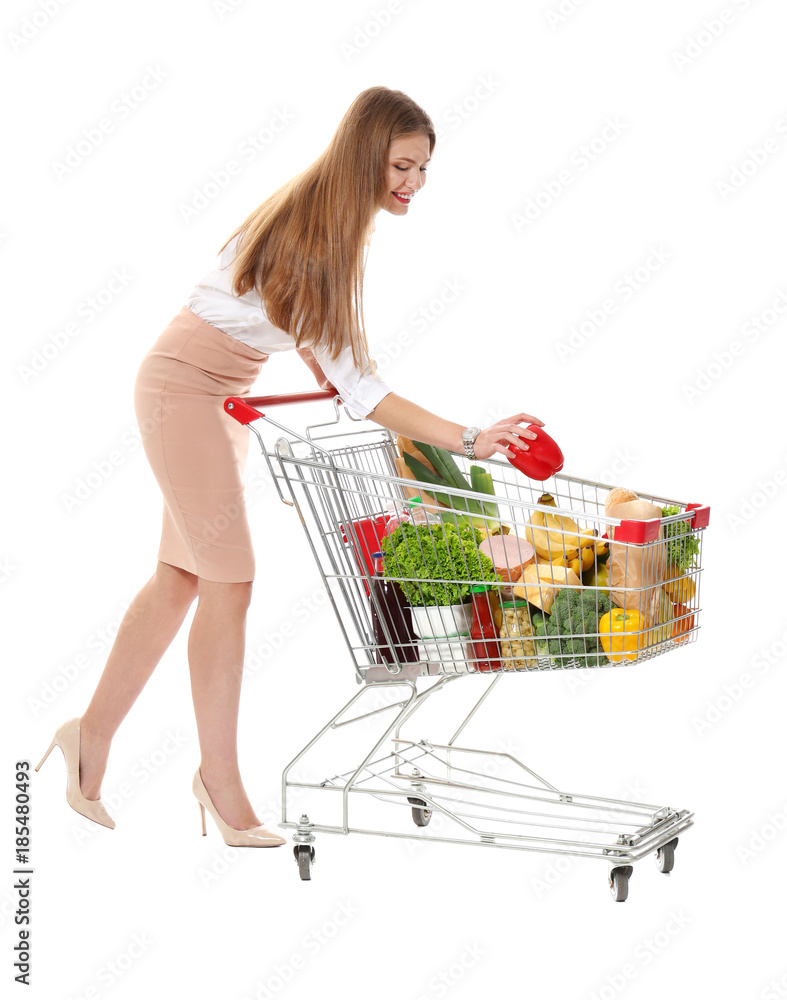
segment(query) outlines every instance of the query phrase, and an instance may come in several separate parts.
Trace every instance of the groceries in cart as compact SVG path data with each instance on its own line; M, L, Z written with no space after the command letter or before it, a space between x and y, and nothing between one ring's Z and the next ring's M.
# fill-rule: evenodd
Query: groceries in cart
M666 502L621 489L555 475L554 465L563 456L549 438L537 460L551 466L549 492L539 474L528 479L505 462L491 460L488 467L399 435L394 468L403 487L374 518L361 518L353 524L353 536L369 535L374 549L358 560L373 581L369 601L372 659L393 669L406 663L421 663L424 673L456 673L619 665L651 657L694 638L698 620L701 529L706 525L708 508Z

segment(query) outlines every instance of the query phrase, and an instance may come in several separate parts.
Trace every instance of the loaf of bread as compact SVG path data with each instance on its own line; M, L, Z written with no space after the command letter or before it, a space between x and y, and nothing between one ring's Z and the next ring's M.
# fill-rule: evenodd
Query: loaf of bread
M629 489L622 487L616 487L611 490L606 499L605 506L605 515L610 516L609 512L611 508L622 503L639 500L638 496Z

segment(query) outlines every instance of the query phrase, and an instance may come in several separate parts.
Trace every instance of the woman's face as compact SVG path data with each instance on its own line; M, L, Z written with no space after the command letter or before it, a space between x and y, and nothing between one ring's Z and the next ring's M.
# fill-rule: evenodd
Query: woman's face
M429 140L426 133L420 132L398 138L391 143L388 150L388 161L386 177L387 189L381 207L394 215L407 215L409 201L420 189L426 181L426 166L429 161Z

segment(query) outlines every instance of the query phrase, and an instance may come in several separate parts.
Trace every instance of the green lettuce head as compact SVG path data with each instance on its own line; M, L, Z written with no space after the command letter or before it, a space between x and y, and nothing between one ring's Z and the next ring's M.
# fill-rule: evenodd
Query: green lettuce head
M449 522L437 524L402 524L389 535L382 536L382 545L386 576L398 581L411 606L455 605L463 603L470 597L472 585L479 582L495 582L497 578L492 561L477 548L484 535L470 524L458 528Z

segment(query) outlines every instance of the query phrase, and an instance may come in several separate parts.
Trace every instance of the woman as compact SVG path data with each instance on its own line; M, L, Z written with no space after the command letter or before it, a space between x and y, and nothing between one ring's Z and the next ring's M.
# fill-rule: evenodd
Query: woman
M63 752L68 770L67 801L79 813L106 827L115 828L99 797L112 738L179 629L195 597L198 601L188 640L189 669L202 760L192 781L205 835L205 808L211 813L226 843L236 846L279 846L286 841L262 826L244 790L237 759L237 729L246 619L255 568L241 480L249 439L248 430L223 413L225 396L248 394L270 354L296 348L324 388L332 384L355 412L410 438L483 459L535 435L517 425L542 422L523 412L481 431L448 421L395 394L374 372L363 329L362 286L365 252L379 209L404 217L410 201L422 188L436 137L430 117L403 92L374 86L360 94L348 110L326 151L308 168L265 200L224 244L218 267L203 279L142 362L135 388L135 407L146 453L164 495L164 517L156 570L127 611L90 704L83 715L60 726L43 760L57 743Z

